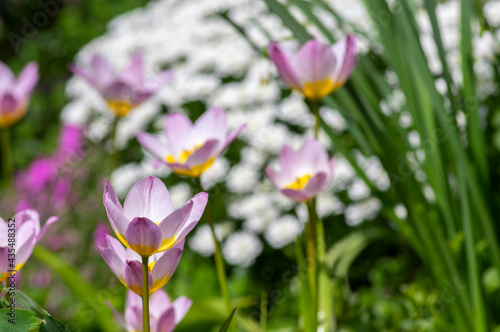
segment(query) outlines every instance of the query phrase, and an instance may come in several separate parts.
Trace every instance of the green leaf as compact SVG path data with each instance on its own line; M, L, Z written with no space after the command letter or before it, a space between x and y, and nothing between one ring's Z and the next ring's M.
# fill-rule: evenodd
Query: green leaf
M237 309L236 306L232 311L231 313L219 331L220 332L226 332L228 329L235 313Z
M34 313L37 318L39 318L43 319L48 316L50 316L50 314L37 303L22 291L16 289L15 294L15 298L17 306L30 311Z
M52 317L47 317L43 323L40 326L39 332L66 332L68 331L65 325L60 322L54 318Z
M115 331L115 325L113 322L111 312L107 309L103 299L95 288L82 278L75 269L67 264L56 255L45 248L37 246L33 252L33 256L41 261L51 268L53 272L61 278L72 293L79 298L81 302L85 304L92 303L96 319L102 331Z
M13 309L14 311L12 313L10 308L0 309L0 331L11 332L26 332L37 331L39 327L40 322L35 316L33 312L27 310L19 309ZM9 320L13 320L14 323L9 322Z
M300 25L293 16L289 13L288 9L276 0L264 0L268 6L270 10L280 17L284 25L288 27L293 33L300 42L304 43L312 38L308 33L305 28Z
M335 243L327 253L326 260L326 264L330 271L337 277L347 277L350 266L359 254L374 240L382 236L381 230L375 228L371 229L352 232Z

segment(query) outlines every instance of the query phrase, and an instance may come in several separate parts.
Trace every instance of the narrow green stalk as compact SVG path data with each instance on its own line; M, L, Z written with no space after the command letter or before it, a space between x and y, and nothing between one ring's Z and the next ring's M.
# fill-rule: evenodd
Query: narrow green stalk
M267 319L267 292L265 291L264 290L261 294L261 300L260 315L260 319L261 331L264 332L266 331Z
M317 140L318 138L319 129L320 123L320 119L319 112L320 102L318 101L311 101L310 108L315 118L314 132L314 136Z
M2 169L3 169L5 189L9 191L12 181L12 175L13 171L12 169L11 150L10 133L8 128L1 128L1 137L2 159Z
M150 332L149 306L149 284L148 265L149 257L142 257L142 266L143 288L143 297L142 295L143 303L143 332Z
M231 314L233 308L231 302L228 289L227 282L226 272L224 262L222 255L220 242L217 237L215 231L215 227L214 222L209 204L207 204L204 214L206 220L210 227L215 245L215 255L214 253L215 260L216 270L220 288L221 288L222 297L223 297L228 315ZM200 191L204 191L203 187L199 178L199 177L193 179ZM236 321L232 326L232 330L236 331Z
M306 226L307 242L307 264L309 283L311 292L312 302L311 304L314 309L314 317L312 317L314 326L317 326L318 299L317 276L316 253L316 226L314 216L315 214L313 210L311 202L306 202L309 218Z
M459 190L462 203L463 226L465 237L465 242L469 281L472 294L472 298L474 323L474 330L478 332L483 332L488 330L487 328L486 317L483 299L479 277L479 273L474 246L474 232L472 225L470 205L468 198L467 190L468 190L465 178L466 175L463 167L460 167L459 180L460 189Z

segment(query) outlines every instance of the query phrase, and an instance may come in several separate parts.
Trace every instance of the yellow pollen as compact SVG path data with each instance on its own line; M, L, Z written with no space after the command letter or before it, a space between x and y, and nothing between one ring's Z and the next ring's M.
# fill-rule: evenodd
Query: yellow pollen
M126 101L122 100L107 100L106 102L111 111L118 117L126 117L132 109L138 106Z
M311 176L310 174L307 174L300 177L299 177L293 182L289 184L284 187L285 189L300 190L304 188L310 180Z
M326 79L324 80L312 82L308 82L304 84L303 92L306 97L312 100L317 100L321 99L332 92L338 89L342 84L342 82L334 82L330 79Z

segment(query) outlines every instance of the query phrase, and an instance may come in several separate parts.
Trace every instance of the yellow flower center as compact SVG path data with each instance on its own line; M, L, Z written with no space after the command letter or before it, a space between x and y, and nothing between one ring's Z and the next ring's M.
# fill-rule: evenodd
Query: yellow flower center
M320 81L308 82L304 84L303 93L306 97L312 100L317 100L321 99L342 86L342 82L334 82L330 79L326 79Z
M299 177L293 182L289 184L284 187L285 189L300 190L304 188L310 180L311 176L310 174L307 174L300 177Z
M3 282L12 275L15 274L23 267L24 263L19 263L21 264L17 264L13 270L14 270L18 271L14 273L12 272L10 272L0 273L1 277L0 278L0 283Z
M211 167L216 157L211 157L213 158L208 159L205 163L191 167L189 170L178 168L172 167L172 169L176 174L192 177L198 177L205 171L210 167ZM173 163L184 164L190 156L196 152L199 148L203 146L203 144L197 144L194 148L189 150L185 149L179 155L177 159L172 155L168 155L165 159L167 163Z
M20 120L25 114L27 110L27 106L21 106L13 112L11 112L4 114L0 114L0 128L6 128L10 127Z
M126 117L132 109L138 106L127 101L121 100L107 100L106 102L111 111L118 117Z

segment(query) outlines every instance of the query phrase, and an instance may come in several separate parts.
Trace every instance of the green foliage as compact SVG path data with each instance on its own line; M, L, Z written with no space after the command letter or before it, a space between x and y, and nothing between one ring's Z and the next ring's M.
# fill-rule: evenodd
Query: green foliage
M13 313L10 308L0 309L0 331L19 332L27 332L38 331L40 325L40 321L36 318L34 313L30 311L21 309L11 309L15 311ZM12 323L8 321L12 319Z

